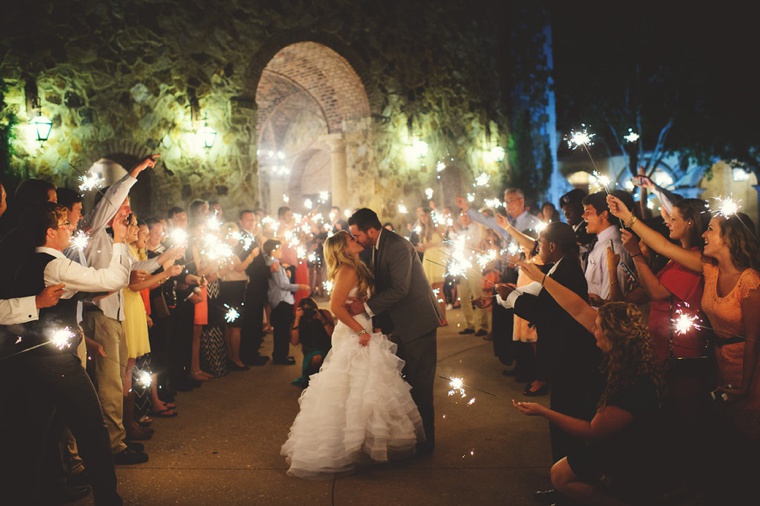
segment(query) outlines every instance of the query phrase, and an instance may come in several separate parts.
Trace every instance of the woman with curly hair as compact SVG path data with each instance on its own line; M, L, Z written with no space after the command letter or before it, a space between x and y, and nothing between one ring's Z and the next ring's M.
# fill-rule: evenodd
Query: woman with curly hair
M415 451L418 440L424 440L424 430L419 412L410 392L411 388L400 375L405 362L396 356L396 345L379 331L373 331L371 317L365 312L352 317L346 305L348 298L366 300L373 288L373 275L359 257L364 247L345 231L340 231L326 240L324 247L329 279L334 282L329 308L338 320L332 335L332 347L325 358L320 371L309 378L309 385L299 398L300 410L280 451L289 465L288 475L303 478L327 478L352 472L360 462L385 462L412 455Z
M667 387L657 360L644 316L634 304L622 302L608 302L596 310L579 296L542 272L538 266L523 261L520 266L530 278L541 283L559 304L593 335L602 355L596 412L590 421L569 416L531 402L512 402L518 410L529 416L541 416L568 433L587 442L586 446L569 454L554 464L551 470L552 484L558 493L581 504L598 504L621 505L661 492L673 478L673 465L669 460L667 423L666 419Z

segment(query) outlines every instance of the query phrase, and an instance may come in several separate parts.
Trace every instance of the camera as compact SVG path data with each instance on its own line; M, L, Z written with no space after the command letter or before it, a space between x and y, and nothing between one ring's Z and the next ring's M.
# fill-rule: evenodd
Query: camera
M312 318L316 316L316 311L317 311L314 307L306 305L302 308L303 310L303 316L306 317Z

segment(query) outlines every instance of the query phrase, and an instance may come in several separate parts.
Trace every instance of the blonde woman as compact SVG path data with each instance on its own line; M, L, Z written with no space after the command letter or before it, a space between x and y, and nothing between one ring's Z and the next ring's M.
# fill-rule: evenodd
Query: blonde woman
M303 478L326 478L352 472L359 463L367 461L385 462L413 454L418 440L425 440L421 417L410 393L410 387L400 375L404 362L395 355L396 346L381 333L373 331L371 318L366 312L352 317L345 305L349 298L367 299L372 289L374 278L359 256L364 247L345 231L340 231L326 240L324 249L329 278L334 284L329 308L338 320L332 336L332 345L319 372L311 376L308 388L304 390L299 401L301 409L290 429L289 437L280 451L290 466L288 475Z

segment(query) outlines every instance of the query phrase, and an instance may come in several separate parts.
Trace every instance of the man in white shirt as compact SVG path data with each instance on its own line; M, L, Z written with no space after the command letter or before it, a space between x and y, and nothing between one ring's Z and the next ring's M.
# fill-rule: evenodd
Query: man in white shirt
M78 292L96 293L117 290L129 282L130 265L128 248L124 241L127 226L118 220L113 226L115 243L109 265L101 269L86 267L65 257L63 250L69 246L72 232L66 207L53 203L46 203L42 207L30 210L25 218L30 237L37 246L35 252L19 270L17 289L21 295L38 292L45 286L63 286L61 299L56 305L40 311L38 320L23 325L16 344L20 351L13 363L21 395L14 422L17 426L10 444L10 457L14 462L15 479L9 493L35 502L38 497L44 502L49 500L45 473L40 474L41 464L48 457L40 441L48 441L51 436L51 420L55 412L76 437L80 453L89 471L97 504L122 504L116 490L116 478L109 440L99 401L92 384L75 352L81 337L77 317L77 300L75 296Z
M626 275L622 264L626 264L632 269L633 265L630 255L623 247L617 221L610 213L606 200L607 192L601 191L586 196L583 200L583 218L586 223L587 233L596 234L597 240L587 259L585 274L588 285L590 303L595 306L600 306L610 298L610 283L618 283L623 295L629 291L626 287ZM615 279L610 279L607 264L607 249L610 245L614 252L620 255L620 262L617 269L617 275Z
M129 449L125 442L126 434L123 424L123 376L128 356L123 326L124 310L121 289L129 284L129 279L124 285L109 295L96 301L85 308L83 326L86 334L103 347L106 356L94 356L98 393L111 440L111 446L116 464L132 464L146 462L148 458L147 454L135 450L136 445ZM131 171L101 194L101 198L83 220L83 228L90 237L85 252L88 265L98 269L110 265L116 243L107 230L115 223L125 219L130 212L128 192L137 181L136 177L146 168L155 166L155 154L142 159ZM175 247L158 257L139 262L131 259L130 269L134 280L143 279L170 258L176 258L184 247Z

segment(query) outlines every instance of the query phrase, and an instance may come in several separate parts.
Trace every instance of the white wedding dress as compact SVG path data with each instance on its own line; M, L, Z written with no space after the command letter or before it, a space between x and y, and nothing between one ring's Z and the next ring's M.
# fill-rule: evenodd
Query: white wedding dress
M288 439L280 450L290 467L286 474L302 478L319 479L353 472L357 464L374 461L385 462L413 455L418 441L424 441L424 431L419 413L410 393L411 386L404 381L401 372L404 362L395 355L396 345L380 333L373 333L367 346L360 345L358 335L340 320L335 327L331 347L319 372L310 377L309 385L299 397L300 410L290 430ZM365 312L354 317L368 332L372 332L372 321ZM356 286L349 294L354 298L357 290Z

